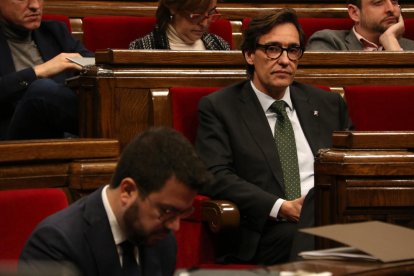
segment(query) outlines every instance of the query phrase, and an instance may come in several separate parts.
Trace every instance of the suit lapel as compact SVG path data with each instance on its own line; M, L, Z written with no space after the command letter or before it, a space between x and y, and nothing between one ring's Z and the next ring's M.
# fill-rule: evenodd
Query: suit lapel
M110 225L102 201L101 194L102 188L92 194L86 204L85 209L84 218L88 223L90 227L86 229L85 233L87 242L88 242L96 262L96 266L99 271L99 275L121 275L121 268L119 260L119 256L117 250L110 227Z
M309 91L304 91L300 89L293 83L290 87L291 96L292 102L296 111L301 127L314 155L315 155L319 147L317 141L320 134L320 124L318 119L320 110L318 110L318 106L312 102L312 100L309 96Z
M243 119L256 144L261 150L272 170L272 172L277 182L284 191L282 170L274 140L269 124L258 99L257 98L249 82L247 82L243 87L240 97L239 113Z
M6 39L4 36L2 31L0 31L0 52L3 53L1 58L2 60L0 63L0 75L5 75L7 74L15 71L14 62L12 58L11 52Z
M346 36L345 38L345 42L347 46L348 50L363 50L363 47L361 43L357 38L354 33L353 30L350 30Z

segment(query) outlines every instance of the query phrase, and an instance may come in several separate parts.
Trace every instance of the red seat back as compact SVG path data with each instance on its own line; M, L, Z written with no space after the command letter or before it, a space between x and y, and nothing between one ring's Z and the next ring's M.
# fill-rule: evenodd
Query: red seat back
M47 21L52 20L56 21L60 21L66 24L67 28L68 28L69 32L72 32L72 30L69 17L65 15L55 14L43 14L42 16L42 20Z
M86 48L93 52L99 49L113 48L114 49L128 49L130 42L138 38L146 35L152 31L155 25L156 20L155 17L120 16L88 16L83 19L83 41Z
M0 244L0 261L10 261L16 263L18 259L26 241L38 223L48 216L68 206L66 194L60 189L56 188L41 188L37 189L5 190L0 191Z
M229 43L230 47L230 49L233 49L233 46L232 29L230 21L226 19L221 19L219 20L211 23L209 30L209 32L217 35L221 37Z
M409 39L414 40L414 18L408 18L404 19L405 26L405 30L404 37Z
M340 30L347 30L351 29L354 23L350 18L298 18L299 22L304 32L305 36L305 44L311 35L317 31L325 29ZM250 22L252 18L244 18L242 22L242 29L245 30Z
M191 142L194 144L198 125L198 103L200 98L220 89L217 87L170 87L170 93L172 108L173 128L184 134L189 140Z
M414 110L413 106L414 100L414 86L349 86L344 88L345 98L347 102L349 110L349 114L354 124L356 130L361 131L403 131L414 130Z

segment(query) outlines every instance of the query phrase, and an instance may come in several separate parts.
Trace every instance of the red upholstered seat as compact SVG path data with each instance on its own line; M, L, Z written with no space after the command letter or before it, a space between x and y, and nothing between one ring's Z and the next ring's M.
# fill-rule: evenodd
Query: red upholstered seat
M114 48L112 49L128 49L130 42L137 38L145 36L153 30L156 22L156 17L120 16L88 16L83 18L83 40L85 47L91 51L95 51L98 49ZM230 22L224 18L210 24L210 32L217 34L227 41L232 45L232 31Z
M414 110L413 106L414 100L414 86L349 86L344 88L345 97L349 110L349 114L354 124L356 130L361 131L401 131L414 130Z
M180 230L175 233L178 248L177 259L177 268L188 268L208 263L212 264L215 260L214 247L214 238L211 232L203 221L201 211L201 202L210 198L198 194L194 201L195 211L191 217L181 221ZM170 96L173 119L173 128L184 134L193 144L195 142L196 132L198 125L198 103L201 98L219 89L218 87L174 87L170 89Z
M409 39L414 40L414 18L407 18L405 19L404 20L405 26L405 30L404 37L408 38Z
M115 49L128 49L130 42L139 37L141 37L151 32L155 25L155 17L118 16L88 16L83 18L83 40L85 47L91 51L95 51L98 49L114 48Z
M72 31L69 17L65 15L55 14L43 14L42 16L42 20L47 21L52 20L56 21L60 21L66 24L67 27L70 32Z
M299 18L299 23L300 23L305 34L305 44L309 38L314 32L325 29L342 30L347 30L351 29L353 25L353 21L349 18ZM245 30L250 22L252 18L244 18L242 22L242 29Z
M230 21L222 18L222 19L216 21L211 23L209 30L209 32L217 35L221 37L229 43L230 47L230 49L233 49L233 46L232 29Z
M68 206L66 194L60 189L56 188L41 188L37 189L5 190L0 191L0 244L0 263L8 262L12 265L16 265L18 259L26 241L37 224L46 217Z
M190 141L194 144L196 136L196 132L198 125L198 103L201 97L205 96L219 89L219 87L171 87L170 90L170 98L171 100L173 128L184 134Z

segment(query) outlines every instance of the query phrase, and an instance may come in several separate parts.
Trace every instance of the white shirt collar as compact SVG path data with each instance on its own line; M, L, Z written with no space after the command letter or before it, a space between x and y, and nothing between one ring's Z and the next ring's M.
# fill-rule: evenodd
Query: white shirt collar
M126 240L126 236L120 227L114 214L109 202L106 192L110 185L106 185L102 190L101 194L104 207L109 221L114 240L116 245L118 245L124 241Z
M275 99L261 91L256 88L253 82L254 81L249 82L251 83L252 88L256 95L265 113L267 112L270 107L275 101ZM284 96L279 100L282 100L286 102L288 106L291 111L293 110L293 106L290 95L290 87L288 86L285 91Z

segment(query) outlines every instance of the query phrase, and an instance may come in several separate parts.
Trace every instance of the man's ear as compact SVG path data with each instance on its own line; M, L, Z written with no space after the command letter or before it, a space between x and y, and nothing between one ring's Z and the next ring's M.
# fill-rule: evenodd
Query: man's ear
M349 16L355 23L359 23L360 19L360 10L357 6L350 4L348 6L348 12Z
M138 195L139 197L139 192L137 186L135 182L132 178L128 177L122 180L119 186L121 195L121 200L123 203L127 203L132 200L135 200Z
M244 55L246 62L250 65L254 65L254 63L255 53L251 51L246 51L245 53L244 51Z

